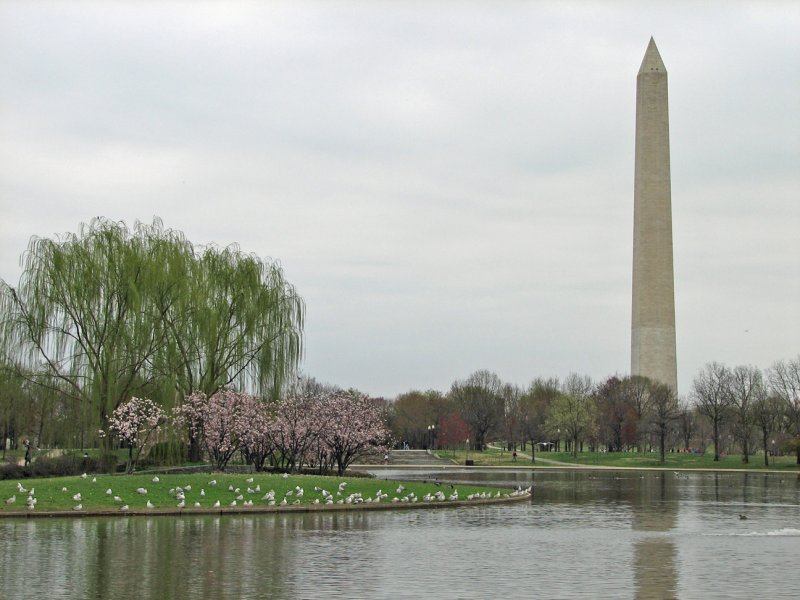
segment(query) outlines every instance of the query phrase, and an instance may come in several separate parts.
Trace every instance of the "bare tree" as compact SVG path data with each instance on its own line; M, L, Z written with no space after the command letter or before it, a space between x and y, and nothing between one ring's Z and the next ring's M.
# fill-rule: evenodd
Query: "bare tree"
M485 370L481 370L474 373L464 380L454 382L451 388L450 396L461 416L468 425L475 436L475 446L477 450L482 451L485 444L487 435L499 424L504 414L502 393L503 383L496 374Z
M547 425L550 432L562 430L567 438L571 443L573 457L577 457L579 446L588 433L594 421L595 408L593 399L591 395L593 385L589 377L570 373L562 385L562 392L551 405Z
M778 361L769 371L769 381L772 392L782 400L792 429L792 433L795 437L795 444L797 460L797 464L800 465L800 355L796 359L787 361Z
M679 433L685 450L688 450L691 446L691 442L696 430L697 426L694 409L690 404L682 401L679 405L677 420Z
M643 452L641 429L641 425L649 408L651 386L648 378L641 376L635 375L623 379L623 391L627 403L631 408L636 420L636 436L637 452Z
M733 423L733 432L742 449L742 459L744 463L749 463L749 455L755 420L754 404L764 388L763 380L761 372L758 368L750 366L737 366L731 373L730 388L734 422Z
M679 413L679 408L676 396L672 390L668 385L656 382L652 382L651 386L648 419L652 430L659 440L660 463L665 463L665 452L667 435L670 431Z
M706 365L693 382L692 395L696 404L698 411L709 419L712 427L712 437L714 445L714 461L720 461L720 428L724 421L728 418L732 401L731 389L731 373L729 369L721 364L714 362Z
M783 412L783 401L778 397L774 395L768 394L766 386L761 386L754 399L753 406L753 415L756 426L760 432L765 466L769 466L769 438L778 430Z
M535 462L536 443L546 441L545 420L551 405L559 395L559 381L555 378L548 379L536 378L520 399L520 429L522 437L531 443L531 461Z
M595 393L598 412L598 425L607 447L610 452L621 451L623 447L623 433L631 412L624 389L623 381L613 375L600 385Z

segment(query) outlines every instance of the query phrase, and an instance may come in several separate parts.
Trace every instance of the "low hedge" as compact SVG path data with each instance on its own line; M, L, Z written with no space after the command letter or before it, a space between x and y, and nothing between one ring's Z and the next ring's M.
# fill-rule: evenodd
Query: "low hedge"
M106 454L99 457L90 457L77 454L71 454L50 458L40 457L26 467L13 463L0 464L0 480L45 477L78 475L84 473L114 473L117 468L117 457L113 454Z

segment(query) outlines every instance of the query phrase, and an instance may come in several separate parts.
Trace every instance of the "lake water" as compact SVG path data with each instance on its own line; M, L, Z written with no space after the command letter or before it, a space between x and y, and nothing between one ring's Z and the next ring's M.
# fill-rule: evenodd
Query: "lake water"
M800 589L800 475L696 474L567 471L509 472L439 472L381 472L379 476L526 485L534 484L534 498L528 503L452 509L258 515L0 520L0 598L85 599L260 598L796 598Z

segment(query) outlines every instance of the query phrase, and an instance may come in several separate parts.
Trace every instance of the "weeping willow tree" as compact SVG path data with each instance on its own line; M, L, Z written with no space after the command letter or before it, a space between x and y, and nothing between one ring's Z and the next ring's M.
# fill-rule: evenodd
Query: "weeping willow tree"
M119 404L134 395L147 395L162 403L170 403L197 389L209 394L231 383L268 395L276 395L300 361L304 304L277 264L240 252L236 247L195 249L180 232L165 229L157 218L152 225L137 223L131 231L123 224L99 218L81 226L78 234L68 234L56 239L33 238L24 256L22 276L16 289L0 279L0 330L4 349L13 362L32 372L43 372L79 405L82 431L105 429L108 417Z
M147 384L146 365L164 341L147 303L155 282L161 275L148 254L146 227L129 232L123 224L95 218L89 225L82 225L78 234L67 234L56 239L32 238L24 256L23 269L18 288L14 288L3 282L0 308L6 317L2 323L4 343L22 365L34 372L45 371L62 384L67 393L80 402L84 429L101 427L118 404Z
M160 298L159 309L166 332L166 343L157 356L156 369L167 378L171 378L180 399L198 390L209 396L228 386L249 390L263 397L275 398L296 371L301 352L301 336L305 305L292 286L286 281L279 265L239 251L235 245L221 249L209 247L198 253L185 254L173 253L171 268L186 268L186 276L178 281L179 293ZM195 436L190 436L189 460L199 460L200 448Z

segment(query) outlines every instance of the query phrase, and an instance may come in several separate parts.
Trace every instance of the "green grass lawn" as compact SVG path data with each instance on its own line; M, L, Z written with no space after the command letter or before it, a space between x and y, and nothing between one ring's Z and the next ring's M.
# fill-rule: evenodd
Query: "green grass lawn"
M27 512L26 500L32 488L37 502L33 511L73 511L79 504L83 511L119 512L122 506L127 505L130 511L157 510L176 510L179 502L174 488L183 487L187 512L213 509L218 501L221 508L231 508L232 502L236 501L236 508L241 509L245 501L252 501L254 507L268 507L270 500L263 497L269 492L274 491L274 506L287 505L325 503L324 489L330 494L335 504L359 503L353 494L359 494L364 501L369 497L374 504L379 491L383 494L381 503L404 502L423 502L426 495L440 492L445 495L444 505L457 490L459 501L467 500L470 494L507 495L511 490L474 486L458 485L454 488L445 484L388 481L379 479L295 475L284 477L278 474L246 474L206 473L158 475L159 482L153 482L153 475L89 475L85 477L66 477L0 481L0 513ZM137 493L137 488L146 488L147 494ZM155 506L151 509L146 508L148 500ZM18 483L28 491L18 491ZM16 498L12 504L5 502L12 497ZM298 499L298 487L304 491ZM72 498L80 492L80 500Z
M546 459L532 464L547 466L546 460L550 460L573 464L612 467L655 467L697 469L737 469L744 468L757 470L765 468L762 455L751 456L748 464L743 463L740 455L723 456L720 461L714 462L712 453L700 454L666 453L664 465L660 463L658 453L619 452L615 453L581 452L576 459L568 452L536 452L536 458ZM498 448L489 448L482 452L469 451L469 458L474 461L475 466L528 466L532 465L528 451L524 458L519 450L517 461L513 462L512 453ZM800 471L794 455L771 457L769 469L776 469L792 471ZM463 449L454 451L450 450L438 450L436 455L463 465L467 457L467 453Z

